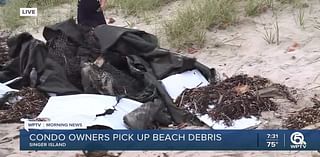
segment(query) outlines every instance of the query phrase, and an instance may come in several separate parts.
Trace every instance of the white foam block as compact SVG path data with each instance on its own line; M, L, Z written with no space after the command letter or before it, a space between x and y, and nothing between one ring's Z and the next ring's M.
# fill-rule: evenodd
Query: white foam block
M257 117L251 116L251 118L242 118L238 120L234 120L232 126L227 126L221 121L217 122L212 120L208 115L209 114L204 114L206 115L198 116L198 117L200 120L209 126L213 129L218 130L234 130L245 129L253 127L258 125L262 122L255 118Z
M161 81L169 95L174 100L186 89L191 89L193 88L207 86L209 83L205 77L203 76L199 70L195 69L196 70L187 71L180 74L178 74L172 75L162 80Z
M105 113L103 112L107 109L112 109L112 106L116 104L116 98L112 96L101 95L89 94L78 94L80 95L59 96L55 96L51 97L41 113L37 118L49 118L51 122L73 122L82 123L87 126L98 125L102 125L110 127L113 129L127 129L123 121L123 117L128 113L134 110L143 104L133 100L123 98L115 108L116 110L110 115L96 117L97 114ZM55 129L51 127L50 129Z
M4 94L11 91L17 91L19 90L13 89L11 88L2 83L0 83L0 98L3 97Z

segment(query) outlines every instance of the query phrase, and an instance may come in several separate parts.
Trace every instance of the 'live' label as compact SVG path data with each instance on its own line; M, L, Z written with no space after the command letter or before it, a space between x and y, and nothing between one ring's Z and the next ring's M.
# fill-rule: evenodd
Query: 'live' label
M20 8L20 16L37 16L37 8Z

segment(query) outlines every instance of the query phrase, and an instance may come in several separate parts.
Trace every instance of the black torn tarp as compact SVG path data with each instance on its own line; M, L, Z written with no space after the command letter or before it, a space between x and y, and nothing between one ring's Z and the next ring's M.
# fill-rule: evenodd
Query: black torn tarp
M108 53L114 51L124 55L136 55L140 54L149 53L156 49L158 46L158 42L156 37L143 31L121 27L112 26L106 25L102 25L97 27L94 31L95 36L98 38L101 48L101 52L104 53Z
M193 69L198 69L209 81L215 82L215 70L207 67L193 59L178 54L172 53L168 50L159 47L155 36L142 31L106 25L98 27L92 30L76 24L74 20L71 19L51 26L46 26L43 33L47 43L35 39L28 33L22 33L8 40L10 64L2 67L0 73L0 81L2 83L17 77L22 77L22 79L9 85L17 89L21 89L30 85L30 71L35 67L37 74L37 83L36 88L47 93L53 93L58 95L62 95L84 93L90 93L101 94L94 84L107 85L111 83L116 96L124 96L144 103L153 102L156 98L164 103L165 109L160 110L170 112L172 120L176 123L184 122L188 113L176 107L168 94L162 84L158 81L170 75L179 73ZM99 56L104 58L105 62L100 68L102 72L97 72L95 77L91 77L89 84L90 90L84 89L83 80L84 75L81 74L84 63L93 63Z
M10 59L8 54L8 50L7 41L10 35L10 33L9 32L1 31L0 32L0 65L4 64L5 63Z

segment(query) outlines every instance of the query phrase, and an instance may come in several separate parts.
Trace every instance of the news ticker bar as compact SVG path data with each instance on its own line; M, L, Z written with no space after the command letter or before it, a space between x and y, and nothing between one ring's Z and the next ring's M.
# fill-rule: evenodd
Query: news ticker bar
M20 132L20 149L23 150L320 150L320 130L28 130L30 131L22 130Z

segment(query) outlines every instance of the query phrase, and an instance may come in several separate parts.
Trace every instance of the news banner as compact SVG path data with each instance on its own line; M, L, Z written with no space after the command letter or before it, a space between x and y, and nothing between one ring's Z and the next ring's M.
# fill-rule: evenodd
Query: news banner
M20 149L23 150L297 150L301 151L306 150L320 150L320 130L20 130Z

